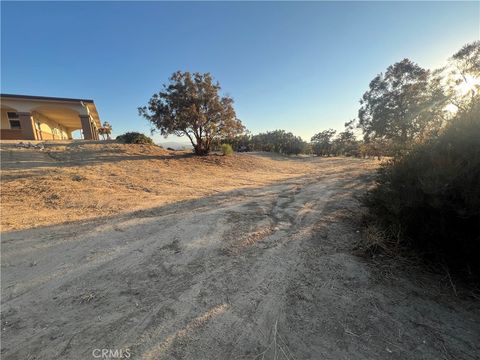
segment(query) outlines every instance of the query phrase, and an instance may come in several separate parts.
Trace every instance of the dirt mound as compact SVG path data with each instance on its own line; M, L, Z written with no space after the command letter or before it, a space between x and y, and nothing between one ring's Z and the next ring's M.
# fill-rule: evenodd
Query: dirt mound
M152 156L167 156L171 155L171 151L168 151L159 146L142 144L123 144L114 142L102 143L93 142L91 143L74 143L62 145L50 146L45 149L55 160L62 161L84 161L93 160L93 157L121 157L145 155Z
M95 142L89 143L85 142L83 143L76 143L68 144L65 146L55 146L48 149L54 150L74 152L94 151L99 152L105 152L120 153L134 155L144 153L155 155L163 155L171 153L160 146L144 144L125 144L114 142L99 143Z

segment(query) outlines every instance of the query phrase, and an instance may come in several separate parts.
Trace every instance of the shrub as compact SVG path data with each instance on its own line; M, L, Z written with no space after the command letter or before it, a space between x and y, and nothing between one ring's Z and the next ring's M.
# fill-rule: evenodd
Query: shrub
M231 145L229 144L222 144L221 146L221 150L222 154L227 156L232 155L233 155L234 151Z
M416 146L410 153L394 160L380 169L376 187L367 194L365 201L371 213L391 238L395 237L397 241L420 250L423 254L457 268L468 269L479 277L480 273L480 182L480 103L466 111L458 113L445 130L437 137L424 144Z
M116 140L123 143L130 144L147 144L154 145L153 140L149 137L141 133L135 132L128 132L124 134L116 137Z

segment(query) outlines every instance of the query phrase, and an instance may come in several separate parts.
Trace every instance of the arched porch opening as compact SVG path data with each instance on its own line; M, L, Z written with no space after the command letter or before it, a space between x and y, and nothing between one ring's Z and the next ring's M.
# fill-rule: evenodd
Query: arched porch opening
M37 140L65 140L72 139L72 131L81 128L80 116L79 112L68 107L55 105L46 105L38 106L30 110L33 119Z

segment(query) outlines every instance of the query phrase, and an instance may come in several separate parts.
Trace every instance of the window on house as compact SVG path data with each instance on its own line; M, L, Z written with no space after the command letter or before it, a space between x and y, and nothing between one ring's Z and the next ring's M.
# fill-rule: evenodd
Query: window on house
M7 112L8 120L9 118L10 128L13 129L17 129L17 130L21 128L19 118L17 113L15 112Z

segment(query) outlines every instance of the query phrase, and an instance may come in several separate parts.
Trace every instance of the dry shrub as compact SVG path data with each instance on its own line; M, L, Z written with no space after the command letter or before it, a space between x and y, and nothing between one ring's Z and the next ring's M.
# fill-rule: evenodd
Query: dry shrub
M373 223L369 223L363 228L362 235L362 240L360 246L362 250L371 255L379 253L389 253L391 249L387 238L384 230L383 230L377 225Z
M397 239L399 243L418 250L430 259L439 260L455 268L467 269L470 274L480 274L480 266L478 260L480 253L480 107L478 103L467 111L459 112L442 134L426 143L416 146L409 154L395 159L380 169L376 187L369 191L365 200L372 216L383 230L386 238ZM379 247L374 230L367 230L368 237L373 247Z

